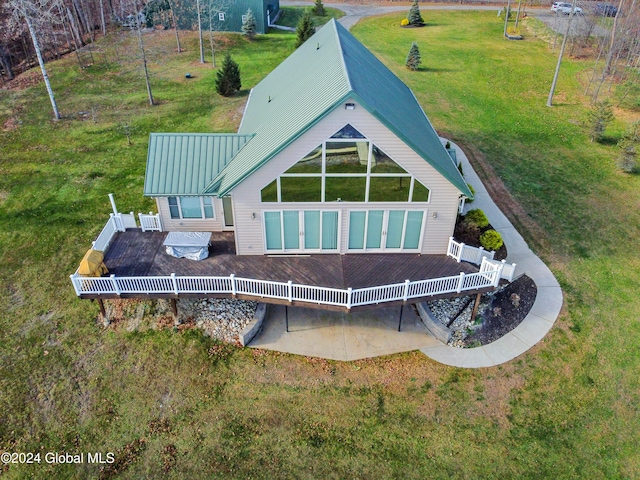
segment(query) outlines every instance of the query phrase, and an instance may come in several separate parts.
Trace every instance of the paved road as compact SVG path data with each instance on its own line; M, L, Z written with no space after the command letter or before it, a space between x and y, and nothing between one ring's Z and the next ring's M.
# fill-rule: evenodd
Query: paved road
M339 20L342 25L349 29L363 17L381 15L399 11L409 11L409 6L377 6L343 3L324 3L325 6L338 9L344 11L346 15ZM590 34L597 36L608 36L609 31L598 25L594 25L596 18L592 13L573 17L570 36L586 36L592 28ZM558 15L552 12L547 8L526 8L527 13L534 16L543 22L551 29L561 34L565 33L569 16L562 14ZM420 10L463 10L486 11L498 11L499 7L478 5L428 5L420 6ZM310 1L281 0L280 5L285 6L312 6L314 2Z
M324 3L325 7L335 8L344 11L346 15L338 21L348 29L364 17L381 15L399 11L409 11L409 6L376 6L355 4L343 3ZM492 6L458 5L451 5L423 6L421 5L419 10L492 10L497 12L498 7ZM280 6L312 6L314 1L301 1L281 0Z

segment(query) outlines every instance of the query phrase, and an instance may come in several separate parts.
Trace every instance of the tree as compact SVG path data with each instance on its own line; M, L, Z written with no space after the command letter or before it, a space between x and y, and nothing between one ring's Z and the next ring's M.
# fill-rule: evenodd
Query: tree
M229 53L227 53L224 58L222 64L221 69L217 71L215 83L216 91L223 96L230 96L240 90L241 86L240 70L238 64L234 61Z
M408 20L410 25L419 26L423 26L425 23L421 15L419 7L417 0L414 0L409 12Z
M421 57L417 43L413 42L407 57L406 60L406 66L410 69L416 71L421 63Z
M315 28L312 21L311 16L308 12L306 12L301 18L297 25L296 32L297 37L296 41L295 48L299 47L315 33Z
M588 117L589 134L591 142L596 141L600 142L603 138L604 132L607 126L614 118L612 105L607 101L599 101L594 104L589 112Z
M618 165L625 173L633 173L636 169L640 152L640 121L634 122L636 123L631 124L618 143L618 147L620 151L618 159Z
M312 9L312 13L317 16L324 16L327 14L326 13L322 0L315 0L314 5Z
M55 119L60 120L61 118L50 82L41 49L36 30L39 22L53 22L57 21L55 14L56 3L55 0L10 0L6 3L13 11L14 18L18 23L22 21L26 23L38 61L53 110Z
M576 4L576 0L573 0L569 17L566 28L558 58L555 71L550 90L547 101L546 106L551 107L553 104L553 98L557 82L567 40L569 36L572 20L574 16L575 8Z
M246 36L247 38L252 39L256 36L257 30L257 23L255 18L251 9L248 9L246 13L243 17L243 20L241 28L242 35Z

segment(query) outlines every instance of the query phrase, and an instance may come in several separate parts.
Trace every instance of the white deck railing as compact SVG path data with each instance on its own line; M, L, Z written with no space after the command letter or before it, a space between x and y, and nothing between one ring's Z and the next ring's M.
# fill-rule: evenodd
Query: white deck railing
M139 213L138 215L141 228L143 232L148 231L157 231L162 232L162 228L159 214L154 215L150 211L149 214L145 214Z
M504 260L500 261L494 260L495 251L490 252L481 247L472 247L465 244L456 242L451 236L448 247L447 255L455 259L459 262L464 261L478 265L482 265L485 261L490 263L492 271L502 265L502 278L512 282L515 273L516 263L507 264Z
M92 242L92 249L99 250L105 252L108 248L116 232L119 232L118 227L117 220L114 214L110 214L110 217L105 226L100 233L94 242Z
M349 309L356 306L372 305L396 301L407 301L411 299L451 293L460 293L464 291L497 287L504 267L501 263L495 266L483 260L480 272L426 280L412 281L407 280L403 283L356 289L341 289L280 282L236 277L232 275L225 277L208 277L178 276L174 274L167 276L117 277L113 274L109 277L83 277L76 273L70 276L77 295L113 295L142 294L215 294L244 295L260 298L267 298L324 305L339 306Z

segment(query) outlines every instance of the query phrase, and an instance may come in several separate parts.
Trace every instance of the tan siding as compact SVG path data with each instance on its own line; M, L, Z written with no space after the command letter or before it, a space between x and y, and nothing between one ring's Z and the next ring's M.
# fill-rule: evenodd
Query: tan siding
M459 193L455 187L430 165L426 162L362 107L357 104L354 110L337 109L322 120L313 128L295 141L286 149L236 187L233 193L236 223L236 234L239 254L263 254L262 211L283 209L287 210L300 209L341 209L341 252L346 253L348 229L348 210L353 209L418 209L425 210L427 215L421 253L428 254L441 254L446 252L448 238L452 235L457 213ZM260 199L260 190L326 139L343 127L347 122L351 124L404 168L431 190L430 201L426 203L382 203L368 204L343 202L337 203L305 203L261 204ZM433 218L433 212L437 212L437 218ZM255 220L251 217L255 212Z
M217 201L213 201L215 219L171 219L169 209L167 197L157 197L156 202L164 231L222 231L223 220L221 207Z

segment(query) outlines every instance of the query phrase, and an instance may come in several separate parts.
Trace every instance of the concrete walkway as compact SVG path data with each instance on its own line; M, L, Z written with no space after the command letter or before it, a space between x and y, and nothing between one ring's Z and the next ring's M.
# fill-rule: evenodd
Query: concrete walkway
M508 250L507 263L517 263L516 277L524 273L534 281L537 287L537 296L531 311L519 326L498 340L482 347L463 349L456 348L441 344L420 349L424 354L441 363L453 366L475 368L494 366L508 361L522 354L541 340L548 332L556 321L562 307L563 299L561 288L551 271L530 249L522 237L495 204L487 192L479 178L471 166L464 152L457 145L451 144L456 150L458 160L462 162L465 178L474 188L476 192L474 201L466 206L465 209L479 208L483 210L496 230L502 235Z

